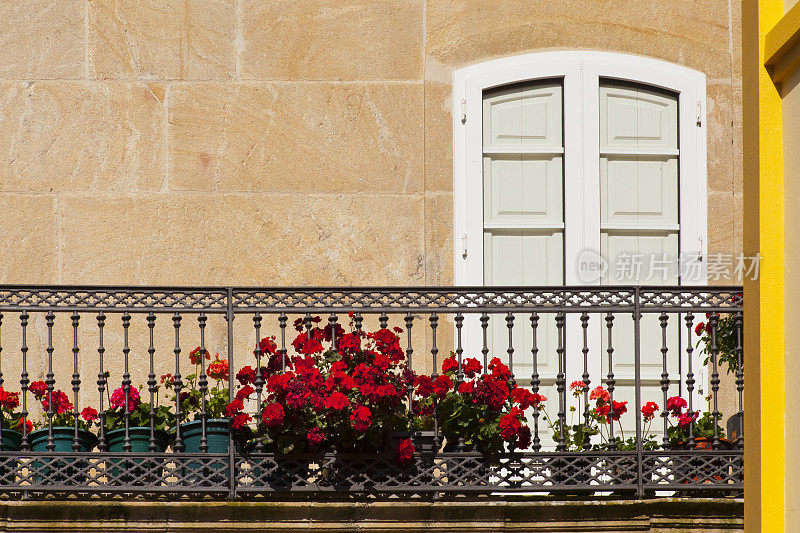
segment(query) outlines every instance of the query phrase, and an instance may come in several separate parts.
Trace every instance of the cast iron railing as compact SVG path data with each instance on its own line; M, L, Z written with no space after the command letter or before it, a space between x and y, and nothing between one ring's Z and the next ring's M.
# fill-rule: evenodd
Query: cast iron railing
M192 288L0 286L0 385L19 392L23 420L41 420L47 435L35 446L24 423L18 450L0 452L0 492L9 496L148 494L206 494L232 498L306 493L432 495L515 493L581 493L624 491L643 497L655 493L738 494L743 489L742 391L742 300L740 287L692 287L252 288ZM598 385L630 403L628 417L635 417L632 449L600 448L595 436L580 449L569 449L562 436L552 437L541 412L526 413L534 434L532 447L487 457L462 445L443 449L437 423L427 448L422 433L413 435L417 450L412 464L398 466L392 453L278 455L236 446L231 432L226 452L209 447L206 417L202 417L200 450L186 453L179 411L169 451L155 451L154 415L150 417L150 446L147 452L130 452L130 420L126 420L122 451L110 452L104 422L97 431L97 451L81 451L77 422L66 452L58 447L52 408L38 413L30 384L43 378L48 396L68 384L75 418L85 405L99 406L100 421L106 420L108 392L121 384L129 391L139 380L154 404L159 373L171 372L180 393L186 352L196 346L226 355L230 365L229 389L233 401L234 375L256 351L261 337L274 333L282 354L287 354L287 325L299 317L307 322L312 313L334 324L342 317L355 316L359 323L403 327L405 352L412 366L438 369L446 352L479 358L502 357L520 384L535 392L549 391L551 424L562 429L574 421L568 407L572 393L567 385L573 378L583 382L579 397ZM709 393L707 409L713 421L735 431L726 438L716 430L703 447L692 436L679 447L669 442L665 431L674 423L665 407L669 395L687 398L686 414L701 410L697 402L700 388ZM716 342L718 324L723 317L733 317L736 366L731 381L734 412L720 412L721 375ZM656 446L646 444L641 409L648 397L661 399ZM708 367L698 365L697 321L708 321ZM659 353L661 369L657 381L643 379L642 353ZM204 363L198 386L207 395L208 383ZM4 451L10 448L8 428L0 431ZM587 402L576 423L589 422ZM265 393L263 379L257 385L259 399ZM649 321L649 334L642 333L643 321ZM620 375L619 368L631 369L633 375ZM499 321L507 335L493 327ZM707 367L710 380L700 379Z

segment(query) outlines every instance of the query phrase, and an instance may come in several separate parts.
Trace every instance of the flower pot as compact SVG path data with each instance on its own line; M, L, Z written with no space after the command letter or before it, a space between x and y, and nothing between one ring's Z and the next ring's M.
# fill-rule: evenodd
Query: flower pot
M0 433L0 437L2 437L2 444L0 447L0 451L19 451L21 448L22 434L14 430L7 429L3 429Z
M82 458L59 458L53 457L46 460L34 460L30 463L33 474L34 482L39 484L64 483L71 484L86 480L86 473L80 471L87 469L90 461ZM53 453L73 452L73 446L75 434L74 427L54 426L52 430L54 448ZM36 452L46 452L49 439L49 431L46 427L29 433L30 450ZM89 452L97 445L98 439L93 433L79 428L78 433L79 452Z
M210 465L204 462L202 463L195 460L187 459L183 464L182 472L185 482L203 486L224 485L229 484L229 467L228 460L224 458L225 464L224 468L218 460ZM228 419L208 419L206 423L206 436L208 448L207 453L224 454L229 452L230 435ZM181 424L180 431L185 453L197 454L202 453L200 448L202 437L202 421L197 420ZM242 449L240 440L235 438L235 450L240 453Z
M115 463L117 465L107 469L108 484L147 485L157 483L161 475L161 459L151 459L134 458L130 459L124 459ZM130 453L148 453L150 441L150 427L131 427L128 432L131 448ZM109 431L106 435L109 453L124 453L125 428ZM163 453L169 444L170 436L166 431L155 430L154 435L156 447L155 453Z
M20 451L21 445L22 435L16 431L8 429L3 429L0 433L0 437L2 437L2 444L0 447L0 451ZM13 484L16 476L15 469L17 461L14 457L4 458L0 464L0 485ZM10 471L11 475L6 477Z
M699 456L691 457L686 461L682 461L678 467L673 469L675 484L712 484L719 480L722 490L724 488L722 476L714 473L725 467L726 460L721 458L709 461ZM713 450L713 438L701 437L695 439L695 445L691 447L686 443L679 443L672 449L685 450ZM688 496L697 495L705 497L714 497L718 494L714 491L704 490L700 491L688 489L676 492L676 496ZM722 437L716 450L724 451L734 449L735 443ZM719 494L724 496L726 491L721 490Z

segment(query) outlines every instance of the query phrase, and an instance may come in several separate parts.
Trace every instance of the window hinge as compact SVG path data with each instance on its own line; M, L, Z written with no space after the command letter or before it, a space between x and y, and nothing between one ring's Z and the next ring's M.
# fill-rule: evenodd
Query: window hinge
M461 120L462 124L465 124L467 119L466 110L466 99L462 99L461 102Z
M703 237L699 235L698 240L698 262L702 262L703 260Z
M466 259L467 257L468 252L467 247L467 235L466 233L462 233L461 239L462 249L462 258Z
M702 102L698 101L697 104L696 111L697 109L697 114L696 123L697 127L701 127L702 125Z

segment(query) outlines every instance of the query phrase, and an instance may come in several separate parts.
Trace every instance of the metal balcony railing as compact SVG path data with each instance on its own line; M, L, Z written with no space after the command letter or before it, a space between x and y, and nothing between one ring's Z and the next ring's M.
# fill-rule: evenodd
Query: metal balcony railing
M429 495L626 492L642 498L655 493L739 495L743 488L743 371L741 287L537 287L255 288L12 286L0 286L0 383L6 392L0 436L0 492L11 497L189 494L228 497L283 497L301 493ZM237 375L244 367L270 365L263 338L272 337L281 374L294 356L292 325L302 334L326 326L348 326L358 332L398 328L403 360L397 363L434 377L443 374L442 363L453 352L455 389L468 380L463 368L468 357L478 359L484 372L496 356L510 369L512 386L549 397L542 408L521 409L532 440L525 446L505 445L500 452L488 453L462 438L446 438L436 406L407 436L415 446L410 461L398 462L394 447L338 449L333 435L325 446L289 453L271 448L269 439L245 440L223 416L223 439L213 415L212 362L228 360L225 388L228 402L236 401ZM251 399L240 411L250 417L251 436L264 429L264 406L272 393L267 375L256 371ZM414 378L406 374L401 414L414 419L421 404ZM190 412L180 396L195 389L197 401ZM82 413L86 407L97 409L97 421L87 423ZM141 415L129 402L134 395L149 408ZM589 426L600 430L595 434L573 436ZM649 400L658 405L658 411L642 412ZM122 405L110 395L119 388L123 393ZM188 359L191 351L198 366L197 375ZM733 407L722 413L724 400Z

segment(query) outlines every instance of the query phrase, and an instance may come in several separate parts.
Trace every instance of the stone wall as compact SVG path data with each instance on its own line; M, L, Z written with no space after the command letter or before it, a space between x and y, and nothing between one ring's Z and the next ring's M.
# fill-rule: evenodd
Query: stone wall
M709 252L739 253L742 229L740 8L728 0L583 0L493 0L349 0L7 0L0 3L0 273L0 283L258 285L445 285L453 283L452 214L452 70L471 64L518 53L558 49L608 50L654 57L703 71L708 77ZM31 379L43 379L45 334L44 317L36 315L30 330ZM18 375L18 364L7 362L19 345L17 317L6 317L3 334L6 375ZM65 321L56 333L60 384L71 371L71 333ZM107 332L107 353L119 353L122 341L118 320ZM224 326L209 330L210 350L224 352ZM147 333L141 322L135 335L134 355L144 355ZM440 345L451 345L446 327L441 328ZM88 376L97 371L94 360L81 367ZM81 340L95 349L95 332ZM172 327L165 319L165 347ZM111 369L119 376L119 358Z
M41 502L9 502L0 504L0 533L83 533L124 531L145 533L160 531L188 533L257 531L262 532L299 531L350 532L354 531L420 533L434 532L493 533L503 531L553 533L569 531L620 533L630 531L661 533L680 531L687 533L714 533L743 531L742 500L666 499L647 501L592 501L552 502L515 500L440 502L348 502L340 503L282 502L200 503L178 502L61 502L57 505Z
M700 70L708 75L710 251L739 252L741 239L740 88L740 14L736 1L636 0L612 3L593 0L576 5L571 1L341 0L149 0L145 1L77 0L8 1L0 5L0 231L0 282L176 284L448 284L452 282L452 206L451 73L454 68L502 56L537 50L583 48L647 55Z

